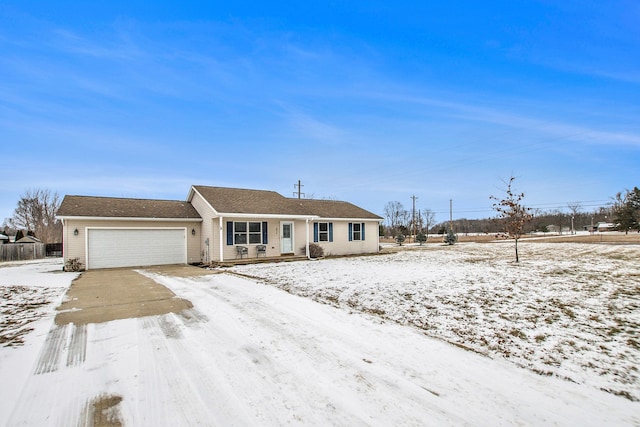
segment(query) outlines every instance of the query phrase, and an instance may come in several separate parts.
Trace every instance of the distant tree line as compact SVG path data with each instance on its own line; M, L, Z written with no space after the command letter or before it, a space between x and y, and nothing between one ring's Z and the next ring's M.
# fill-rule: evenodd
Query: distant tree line
M612 204L607 206L599 207L589 211L583 210L579 203L568 203L566 210L558 209L548 210L532 209L533 218L524 224L523 233L537 232L559 234L568 234L574 231L590 230L599 223L612 223L617 230L627 232L640 229L640 190L637 186L634 189L619 193L612 199ZM411 210L406 209L399 201L387 202L384 210L385 222L381 229L381 235L392 237L401 234L408 236L412 236L414 232L418 233L446 235L450 227L450 221L435 222L435 213L429 209L416 211L415 222ZM451 222L454 232L458 234L498 234L504 231L501 223L494 218L475 219L459 218Z
M385 204L384 213L386 222L381 228L381 236L395 237L399 235L407 236L423 234L427 237L434 227L435 223L435 214L431 209L417 210L413 212L405 209L403 205L398 201L392 201Z
M534 209L532 213L534 219L525 225L524 232L540 232L567 233L571 232L572 216L573 218L574 231L589 230L591 226L601 222L614 222L615 216L613 207L601 207L589 212L563 212L557 209L546 211ZM473 219L461 218L452 220L453 229L456 233L463 234L479 233L494 234L502 231L502 227L493 218ZM394 222L390 222L387 216L383 228L385 236L394 236L399 233L406 235L411 235L413 228L413 223L411 219L411 212L404 210L399 202L389 202L399 205L398 209L401 213ZM431 216L431 221L426 221L416 215L417 231L432 234L446 234L450 226L450 221L434 222L435 214L430 210L426 210Z

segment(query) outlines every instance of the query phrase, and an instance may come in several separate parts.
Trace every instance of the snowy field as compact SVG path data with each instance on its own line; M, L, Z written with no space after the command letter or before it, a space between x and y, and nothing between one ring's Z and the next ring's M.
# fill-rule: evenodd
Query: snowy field
M60 260L0 265L0 289L3 295L0 330L0 426L93 426L97 411L108 421L102 425L147 426L270 426L293 425L324 426L525 425L640 426L640 403L629 399L637 395L637 326L638 248L557 245L526 245L522 265L510 263L510 247L503 245L436 247L381 256L237 267L233 271L262 276L277 286L266 286L258 280L223 273L191 278L163 276L140 270L195 306L181 313L83 325L54 325L55 310L76 273L62 273ZM538 297L549 302L536 330L529 323ZM540 375L516 365L545 366L553 375ZM575 259L598 259L586 269L577 261L560 260L563 253ZM543 362L557 349L563 349L556 365ZM559 345L574 334L574 353ZM473 333L485 336L487 342L465 338ZM600 324L617 330L600 335ZM625 295L620 294L619 285L626 280ZM503 348L510 348L509 357L502 358ZM597 368L585 368L587 357ZM462 343L474 352L445 341ZM500 340L513 340L512 348ZM616 382L616 371L624 381ZM562 298L563 306L552 305ZM580 283L590 277L590 285Z
M368 257L333 259L286 264L263 264L234 267L234 271L261 278L266 282L289 292L346 309L366 313L417 327L429 335L494 358L503 358L542 375L556 376L576 383L589 385L635 401L640 399L640 246L555 243L520 243L521 263L514 263L513 241L501 243L481 244L465 243L452 246L432 245L410 248L394 254Z

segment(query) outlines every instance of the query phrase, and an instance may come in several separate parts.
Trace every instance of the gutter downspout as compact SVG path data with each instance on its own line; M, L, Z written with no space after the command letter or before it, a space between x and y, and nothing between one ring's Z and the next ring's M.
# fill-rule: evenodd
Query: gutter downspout
M306 221L306 250L307 258L310 259L311 259L310 255L309 246L309 218L307 218Z
M64 270L64 266L66 263L66 253L67 255L66 247L68 239L67 238L67 226L66 226L64 218L61 218L61 223L63 227L63 232L62 237L63 235L63 240L62 244L63 244L62 250L63 254L63 272Z
M219 241L220 257L219 255L220 262L224 262L224 256L223 231L223 220L222 216L220 217L219 218Z

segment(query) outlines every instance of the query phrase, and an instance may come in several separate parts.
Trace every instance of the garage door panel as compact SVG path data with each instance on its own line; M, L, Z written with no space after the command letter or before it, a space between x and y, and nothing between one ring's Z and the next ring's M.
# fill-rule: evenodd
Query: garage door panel
M186 263L186 246L185 241L186 237L184 229L88 229L88 268L105 268Z

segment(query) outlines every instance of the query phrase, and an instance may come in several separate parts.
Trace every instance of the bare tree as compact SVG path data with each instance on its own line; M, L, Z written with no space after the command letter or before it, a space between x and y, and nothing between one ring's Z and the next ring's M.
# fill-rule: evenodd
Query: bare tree
M387 220L387 224L391 229L392 234L395 235L399 228L403 223L402 221L404 220L403 216L406 211L401 203L397 201L390 201L385 205L384 209L384 213Z
M495 201L492 206L497 213L497 219L501 224L507 238L515 239L515 254L516 262L519 262L518 246L518 242L523 232L525 224L533 219L530 208L526 207L521 203L524 198L524 193L516 193L513 188L513 184L515 177L511 176L509 180L504 182L506 186L504 199L499 198L495 196L490 196L490 199Z
M429 231L435 224L435 211L434 213L431 209L427 209L421 213L422 219L421 217L423 227L424 227L426 234L427 240L429 235Z
M22 229L33 232L35 236L45 243L56 243L61 241L62 233L62 225L56 218L56 213L60 205L60 200L59 195L48 190L36 189L38 190L28 190L21 197L10 221L11 225L17 229Z
M575 232L574 221L576 217L580 212L582 208L582 205L578 202L571 202L573 203L568 203L567 205L571 212L571 234L575 234Z
M406 210L402 210L400 213L399 218L399 223L398 227L402 233L406 235L410 233L412 228L412 216L410 211Z

